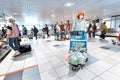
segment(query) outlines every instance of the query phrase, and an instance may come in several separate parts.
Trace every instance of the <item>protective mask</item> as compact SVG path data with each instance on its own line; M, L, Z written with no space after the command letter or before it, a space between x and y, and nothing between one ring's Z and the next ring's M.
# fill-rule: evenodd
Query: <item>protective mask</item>
M83 15L80 15L80 19L83 19Z
M8 26L12 26L12 23L9 23L9 22L5 25Z

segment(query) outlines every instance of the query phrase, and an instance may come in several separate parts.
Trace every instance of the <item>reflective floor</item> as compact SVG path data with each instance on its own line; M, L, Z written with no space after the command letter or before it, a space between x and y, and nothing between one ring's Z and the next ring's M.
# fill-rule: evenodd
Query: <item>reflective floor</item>
M12 74L18 75L22 75L21 78L18 79L23 80L120 80L120 46L114 45L112 45L111 40L111 38L106 38L106 40L99 40L99 38L88 40L88 46L89 60L86 64L86 66L82 69L81 69L77 72L70 69L69 70L69 65L67 61L64 58L66 53L67 54L69 50L69 40L61 41L56 41L55 42L54 37L51 37L47 39L40 39L36 40L34 39L30 41L30 42L32 46L32 51L30 52L24 53L19 56L15 58L11 58L14 53L12 50L7 57L0 63L0 80L10 80L10 78ZM32 72L33 72L33 74L29 74ZM35 71L37 72L34 72ZM28 77L25 77L26 76Z

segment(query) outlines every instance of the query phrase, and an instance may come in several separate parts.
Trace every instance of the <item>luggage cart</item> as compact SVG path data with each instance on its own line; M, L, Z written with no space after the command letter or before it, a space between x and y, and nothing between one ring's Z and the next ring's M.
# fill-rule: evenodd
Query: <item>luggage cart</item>
M82 31L73 31L72 33L71 31L70 44L70 52L69 50L70 54L69 59L68 61L70 66L69 67L73 70L79 70L81 68L82 69L87 61L88 61L87 45L87 43L86 34Z

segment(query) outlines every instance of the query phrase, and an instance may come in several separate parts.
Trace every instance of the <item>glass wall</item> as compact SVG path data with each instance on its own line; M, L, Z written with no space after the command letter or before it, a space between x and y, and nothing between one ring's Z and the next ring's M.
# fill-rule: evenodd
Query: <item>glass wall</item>
M120 26L120 16L113 16L115 17L108 18L104 18L103 21L106 21L106 24L108 28L119 28Z
M116 27L118 28L119 27L120 29L120 16L116 18Z

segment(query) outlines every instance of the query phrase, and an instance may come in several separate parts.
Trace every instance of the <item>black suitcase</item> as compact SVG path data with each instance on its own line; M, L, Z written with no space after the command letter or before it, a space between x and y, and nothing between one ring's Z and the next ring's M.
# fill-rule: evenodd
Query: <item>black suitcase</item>
M100 38L105 39L105 34L101 34L100 37Z
M31 45L20 45L19 47L19 51L22 53L31 51Z

